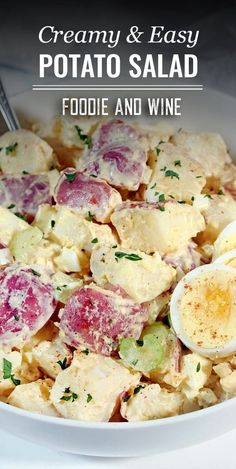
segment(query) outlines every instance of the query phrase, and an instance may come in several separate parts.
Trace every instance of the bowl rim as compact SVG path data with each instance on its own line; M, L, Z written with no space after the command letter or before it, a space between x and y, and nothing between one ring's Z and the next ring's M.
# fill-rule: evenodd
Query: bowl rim
M200 417L209 415L220 412L227 408L232 406L236 401L236 396L209 407L179 415L157 419L153 419L144 421L126 422L105 422L83 421L75 419L70 419L44 415L36 413L13 406L4 402L0 402L0 415L2 410L9 413L18 415L19 417L23 417L30 420L34 420L44 424L48 423L49 424L70 427L85 429L97 430L101 429L106 430L110 429L115 430L122 430L128 431L131 429L140 429L149 427L161 427L170 424L175 424L191 420L195 420Z
M60 426L70 427L93 430L109 430L116 431L123 429L123 431L128 431L131 429L138 429L156 427L156 428L172 424L176 424L188 421L194 421L199 418L221 412L233 406L236 401L236 396L214 405L213 406L179 415L163 418L144 421L126 422L105 422L83 421L72 419L63 418L39 414L13 406L0 401L0 417L2 411L14 415L43 424L48 424ZM226 93L211 86L204 86L203 92L210 94L212 98L218 98L223 99L232 106L232 104L236 103L236 98L231 94ZM10 100L14 108L19 106L18 100L20 99L24 100L32 94L32 89L29 88L21 92L15 93L10 96ZM24 113L23 108L21 113Z

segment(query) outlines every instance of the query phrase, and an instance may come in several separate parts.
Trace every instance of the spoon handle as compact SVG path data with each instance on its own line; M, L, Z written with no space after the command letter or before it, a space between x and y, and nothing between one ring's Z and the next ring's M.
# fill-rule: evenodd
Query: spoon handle
M19 129L20 125L18 120L10 104L4 89L1 79L0 80L0 110L2 114L9 131L13 131Z

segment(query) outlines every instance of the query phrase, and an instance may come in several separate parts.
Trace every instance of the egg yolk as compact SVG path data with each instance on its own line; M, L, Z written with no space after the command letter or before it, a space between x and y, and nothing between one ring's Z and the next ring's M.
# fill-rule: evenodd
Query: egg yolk
M220 266L219 269L205 273L193 279L190 283L186 284L184 296L181 299L179 312L182 325L184 332L191 342L195 343L199 346L209 348L214 347L221 347L228 343L236 337L236 272L221 271Z
M207 311L208 315L217 319L223 319L228 320L230 316L231 311L232 301L230 293L228 289L222 290L224 289L208 287L205 295Z

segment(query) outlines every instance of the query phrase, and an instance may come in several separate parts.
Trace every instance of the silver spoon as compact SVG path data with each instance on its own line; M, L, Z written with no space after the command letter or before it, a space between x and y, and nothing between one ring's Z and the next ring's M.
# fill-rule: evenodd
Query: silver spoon
M1 79L0 80L0 109L6 124L9 130L9 131L13 131L19 129L20 125L18 120L10 104L3 86Z

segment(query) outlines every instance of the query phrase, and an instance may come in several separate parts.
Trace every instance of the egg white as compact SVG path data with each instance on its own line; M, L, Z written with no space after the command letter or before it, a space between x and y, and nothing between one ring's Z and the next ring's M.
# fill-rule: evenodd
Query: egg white
M216 357L223 357L228 356L236 352L236 332L235 334L235 338L221 347L210 348L202 347L198 345L194 342L190 340L183 328L180 317L180 307L182 298L186 292L184 285L189 282L207 272L211 272L215 270L221 271L222 273L226 272L233 273L236 277L236 269L232 267L223 265L216 263L211 264L198 267L185 275L180 281L177 285L172 295L170 303L170 313L172 326L178 338L182 341L184 345L192 351L197 353L203 356L211 358Z
M227 252L216 258L216 259L214 262L214 264L222 264L233 268L236 268L236 249L234 249ZM234 259L235 261L235 267L233 265L229 265L229 263L233 261Z
M224 228L217 238L214 244L213 259L213 261L222 254L221 250L221 246L222 244L230 235L235 234L235 249L236 247L236 221L233 221Z

